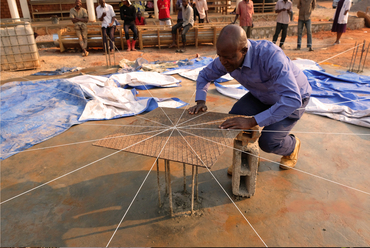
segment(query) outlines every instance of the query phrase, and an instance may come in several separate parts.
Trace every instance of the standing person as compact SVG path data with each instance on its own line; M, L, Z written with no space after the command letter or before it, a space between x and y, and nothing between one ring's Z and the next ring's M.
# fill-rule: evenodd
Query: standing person
M184 22L183 21L182 8L182 0L177 0L176 4L176 8L178 12L177 19L177 24L180 23Z
M296 166L301 142L294 134L288 134L303 114L308 103L312 89L304 73L286 56L282 50L275 46L270 41L262 40L256 41L248 40L242 28L236 25L228 25L222 29L219 35L216 46L218 57L200 72L196 84L196 99L197 104L188 110L189 114L195 114L207 111L206 102L207 90L211 82L228 73L250 91L236 102L229 112L231 114L243 115L243 117L236 117L228 119L220 125L220 129L235 129L248 130L256 125L263 127L262 134L259 139L259 147L266 152L281 155L280 169L290 169ZM228 173L232 174L232 168L229 168Z
M299 9L298 28L297 51L301 49L301 43L302 37L303 27L305 24L307 31L307 46L309 49L309 51L313 51L312 44L311 22L311 14L312 12L315 8L316 4L316 0L298 0L298 3L297 8Z
M78 37L80 46L82 50L83 51L82 56L88 56L89 52L85 49L87 49L87 28L86 24L88 21L88 14L86 9L81 7L83 5L82 4L81 0L76 0L75 3L75 7L70 10L70 17L72 21L74 24L76 35Z
M194 0L196 5L197 11L199 15L199 23L204 23L205 20L208 24L209 23L208 14L208 8L206 0Z
M190 5L193 9L193 15L194 23L197 19L197 16L199 21L200 19L199 15L195 2L192 0L190 0L189 5L190 3Z
M331 31L333 32L337 32L337 38L335 42L334 41L334 45L340 44L340 39L342 35L346 30L346 26L348 21L348 13L350 9L351 5L351 1L349 0L340 0L338 3L334 17L333 25Z
M159 12L159 21L160 25L171 25L170 8L170 0L158 0L157 3L158 8Z
M169 48L176 46L176 35L177 29L180 29L182 38L183 45L183 49L177 50L177 52L181 52L182 54L185 50L186 44L186 34L190 28L194 25L193 12L193 11L192 7L188 4L188 0L182 0L182 12L183 22L179 23L178 23L172 27L172 36L173 42L170 46Z
M135 23L136 13L136 9L133 5L132 7L130 0L122 0L123 4L120 8L120 15L122 20L124 20L124 28L125 36L127 44L127 51L136 51L135 46L136 41L138 37L138 32ZM133 37L132 43L130 42L129 29L131 29L134 34Z
M290 20L290 16L292 4L293 3L289 0L280 0L276 3L275 8L275 12L278 13L276 20L277 21L275 34L274 34L273 38L273 42L275 45L279 35L282 29L282 33L279 46L283 49L283 46L286 38L288 26Z
M143 16L142 18L142 13L143 12L139 11L138 10L137 15L135 19L135 25L146 25L146 20Z
M247 35L247 39L251 37L251 31L253 23L253 17L252 17L254 13L253 1L251 0L244 0L239 3L237 8L236 9L236 15L233 24L235 24L240 14L240 26L243 28Z
M116 20L115 15L114 8L110 5L105 3L105 0L99 0L99 4L96 9L97 17L101 22L102 20L102 29L104 50L106 54L108 51L105 49L110 49L110 53L114 51L114 45L113 43L115 38L114 35L116 27L115 20ZM109 46L108 48L107 38L107 34L109 38Z

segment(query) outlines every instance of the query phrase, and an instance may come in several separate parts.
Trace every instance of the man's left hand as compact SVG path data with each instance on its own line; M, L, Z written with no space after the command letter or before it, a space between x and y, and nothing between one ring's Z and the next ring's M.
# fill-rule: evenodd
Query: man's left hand
M221 124L219 128L224 129L237 129L248 130L253 127L257 125L257 123L254 117L236 117L227 120Z

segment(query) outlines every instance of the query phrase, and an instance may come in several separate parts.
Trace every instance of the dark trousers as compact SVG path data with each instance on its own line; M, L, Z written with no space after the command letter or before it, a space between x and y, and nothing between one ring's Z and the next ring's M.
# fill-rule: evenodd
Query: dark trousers
M186 43L186 34L192 26L191 24L187 24L183 29L181 35L183 44L184 43ZM176 34L177 29L181 28L182 26L182 22L180 23L178 23L172 27L172 34Z
M286 118L278 122L268 126L264 127L260 138L259 139L259 145L262 150L268 153L272 153L284 156L289 155L293 152L295 147L296 141L294 136L289 135L290 131L301 117L305 110L305 106L309 103L309 98L302 99L302 106ZM249 116L253 116L266 110L272 106L263 103L256 98L250 93L248 93L236 102L229 113L234 114Z
M283 46L284 43L287 35L288 24L285 24L277 22L276 27L275 33L273 37L273 43L277 43L276 42L281 31L282 31L282 33L280 41L280 47Z
M131 29L134 35L133 36L133 40L137 40L138 38L138 32L136 26L134 22L132 22L128 24L124 24L124 28L125 36L126 40L129 40L130 39L129 34L129 29Z
M200 19L199 17L199 23L204 23L204 19Z
M104 46L103 50L106 51L106 46L108 46L107 39L107 35L108 35L110 40L109 41L109 49L114 49L113 43L115 39L114 35L116 27L117 26L114 26L110 27L106 27L108 28L102 27L103 38L103 42Z

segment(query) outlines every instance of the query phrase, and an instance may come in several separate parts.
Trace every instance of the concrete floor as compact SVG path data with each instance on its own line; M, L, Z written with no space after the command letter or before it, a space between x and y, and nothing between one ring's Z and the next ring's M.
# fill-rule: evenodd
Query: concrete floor
M110 156L115 150L93 146L92 142L80 142L103 138L120 130L120 125L130 124L136 117L123 118L114 120L89 122L71 128L66 132L11 157L1 162L1 228L1 246L106 246L111 239L110 246L140 247L155 246L181 247L208 246L272 246L370 246L370 186L369 182L370 136L357 134L370 134L369 129L310 114L305 114L292 131L302 140L297 170L281 171L276 163L280 160L278 156L261 152L261 163L259 168L256 193L254 197L239 199L232 197L241 212L235 207L207 170L202 167L199 171L199 182L200 202L196 206L196 214L192 216L179 214L189 209L190 200L181 198L182 184L182 164L171 163L172 183L176 216L170 219L167 205L159 209L157 202L157 180L155 168L149 175L126 215L125 214L154 162L153 158L123 152ZM155 97L176 97L188 102L195 90L195 82L182 78L182 87L150 90ZM232 161L232 150L228 148L211 170L227 193L231 195L231 178L225 172ZM227 113L235 100L218 94L212 84L208 96L209 111ZM164 192L164 169L162 159L160 165L162 200ZM191 167L187 168L188 191L190 191ZM140 96L149 96L148 92L140 91Z

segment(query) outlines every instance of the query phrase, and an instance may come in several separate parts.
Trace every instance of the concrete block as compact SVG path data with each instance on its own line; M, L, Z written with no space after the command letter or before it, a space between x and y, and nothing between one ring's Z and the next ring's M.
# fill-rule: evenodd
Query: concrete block
M256 187L258 164L259 166L259 152L258 139L260 136L260 131L257 129L256 131L248 132L241 132L234 141L233 165L232 184L232 190L234 195L239 196L246 197L250 197L254 195Z

